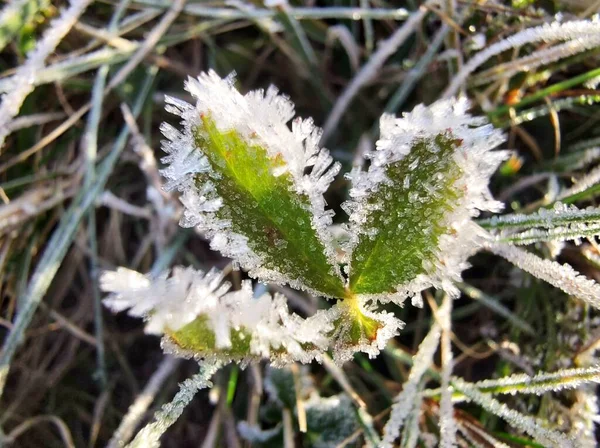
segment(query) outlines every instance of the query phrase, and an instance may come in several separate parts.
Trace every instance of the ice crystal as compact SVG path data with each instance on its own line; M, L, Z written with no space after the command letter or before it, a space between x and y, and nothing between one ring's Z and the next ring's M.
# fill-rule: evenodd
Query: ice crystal
M506 151L491 151L504 140L501 132L486 124L484 119L473 117L466 113L470 105L465 99L439 101L428 107L421 105L398 119L385 115L381 120L381 137L374 152L366 155L371 161L368 171L354 170L349 177L352 182L349 201L343 205L350 217L348 252L349 287L356 293L379 299L400 301L408 294L414 294L431 286L446 290L453 295L459 293L452 283L460 279L461 273L467 266L466 260L485 242L486 234L471 220L483 210L498 211L503 205L493 199L488 188L490 176L507 156Z
M488 247L492 252L503 257L521 269L550 284L562 290L568 294L583 300L595 308L600 308L600 285L593 280L589 279L582 275L567 264L562 265L556 262L544 259L517 247L503 244L493 244Z
M600 383L600 366L594 366L592 367L565 369L550 373L546 372L541 372L533 376L522 374L518 374L498 379L490 379L484 380L474 383L474 387L483 392L491 392L495 394L515 394L519 393L540 395L550 391L557 391L578 388L584 384L595 383Z
M391 412L390 417L384 428L384 437L381 446L383 448L392 447L395 440L399 435L402 427L407 417L413 408L415 399L418 394L419 384L425 372L431 364L434 355L439 345L441 330L439 323L434 324L425 338L421 343L417 352L413 359L413 366L409 375L408 380L404 383L402 392L394 399Z
M512 426L525 432L539 442L546 444L553 447L561 448L576 447L574 440L564 434L546 428L544 422L511 409L503 403L499 402L489 394L482 393L471 384L469 384L460 379L456 378L454 382L458 390L465 394L469 400L479 405L487 411L500 417Z
M286 125L294 116L294 105L287 97L280 95L274 87L241 95L235 88L233 75L223 80L212 71L187 80L186 89L198 100L194 106L173 98L167 98L167 110L181 116L183 127L181 132L164 123L161 130L167 139L163 147L169 155L162 160L170 165L161 172L168 180L166 188L177 188L183 192L182 201L185 207L182 226L196 226L210 238L212 248L233 259L253 276L270 282L285 283L323 295L339 297L344 295L343 283L337 265L329 231L333 212L325 210L324 194L340 167L339 163L333 163L328 151L317 146L322 132L308 119L294 118L291 129Z
M600 22L597 20L582 20L563 23L557 22L527 29L510 36L498 42L479 52L465 64L444 92L443 97L447 98L453 96L471 73L492 57L501 53L511 48L517 48L529 43L542 42L550 43L560 41L574 41L581 40L597 42L600 29ZM554 58L549 58L550 63ZM543 59L541 62L546 63Z
M496 216L479 224L497 231L493 233L498 241L509 242L516 244L529 244L541 241L557 242L574 239L577 244L583 238L600 234L600 209L591 206L586 209L580 209L573 205L568 205L556 202L553 208L549 209L543 208L536 212L529 214L514 214L502 216Z
M280 294L271 295L267 293L255 298L250 281L243 281L241 290L231 291L229 283L223 281L223 274L213 269L207 273L176 267L170 275L166 273L156 278L123 268L103 273L100 281L102 290L111 294L104 300L105 305L116 312L128 309L130 315L147 319L146 332L166 336L164 347L175 355L189 357L213 357L225 361L245 361L268 359L277 366L296 361L306 363L321 357L330 348L337 363L346 362L359 350L373 357L377 355L391 337L395 336L403 324L390 313L376 312L357 300L343 301L326 310L321 310L306 319L288 311L286 298Z
M135 438L128 446L128 448L158 448L160 445L160 438L171 425L176 422L189 402L193 399L198 390L212 386L210 379L216 371L220 368L221 364L213 362L200 364L200 372L180 384L180 388L173 400L169 403L164 405L154 416L154 422L148 424L137 434Z
M145 318L147 322L145 329L147 333L160 335L168 331L176 331L196 319L198 315L209 313L212 322L218 328L220 318L218 308L219 301L229 288L229 283L222 284L223 277L221 273L213 269L207 273L189 268L175 267L170 277L167 272L153 279L149 276L124 268L120 268L116 271L105 271L100 278L100 286L103 291L110 293L108 297L104 299L104 304L114 312L118 312L129 309L128 313L133 316Z
M34 79L38 71L44 67L46 58L53 52L59 43L77 21L79 17L91 2L91 0L72 0L68 8L64 9L59 17L54 19L34 49L28 54L26 62L19 66L16 72L10 79L10 84L1 99L0 108L0 147L2 146L10 130L9 126L11 119L17 115L25 99L35 88Z

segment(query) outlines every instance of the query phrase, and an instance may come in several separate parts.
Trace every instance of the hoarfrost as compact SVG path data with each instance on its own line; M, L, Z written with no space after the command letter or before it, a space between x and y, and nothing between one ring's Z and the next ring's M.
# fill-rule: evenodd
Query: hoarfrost
M489 246L489 250L498 255L506 259L521 269L577 298L583 300L595 308L600 308L600 285L593 280L582 275L567 264L562 265L556 262L544 259L517 247L503 244L493 244Z
M200 364L200 372L180 384L180 389L171 402L164 405L159 411L155 413L153 422L148 424L140 430L134 439L127 447L130 448L156 448L160 447L160 438L166 431L166 430L178 420L186 406L191 402L197 392L202 389L212 386L210 379L213 375L220 367L222 363L209 361Z
M441 326L436 321L433 325L427 335L421 343L417 352L413 359L413 365L407 381L404 383L402 392L394 399L391 412L390 417L384 428L384 437L380 448L391 448L394 442L399 435L402 427L407 417L412 410L414 401L418 394L419 383L425 372L431 364L435 353L439 344L441 332Z
M597 42L600 29L600 21L596 20L582 20L563 23L557 22L527 29L510 36L492 45L478 53L466 63L453 79L443 94L444 99L453 96L471 73L492 57L512 48L520 47L529 43L542 42L571 41L582 40L591 40ZM555 60L549 57L550 61Z
M544 426L544 422L511 409L507 406L493 398L490 394L486 394L481 392L471 384L469 384L460 379L456 378L454 382L458 390L465 394L469 400L479 405L487 411L503 419L512 426L523 431L531 436L536 440L547 445L559 448L576 447L575 443L573 439L559 432L548 429Z
M431 286L444 290L456 297L459 293L453 283L460 280L462 271L468 268L467 258L477 251L490 237L471 219L483 211L500 211L504 205L493 198L489 190L489 179L501 162L507 158L508 151L491 151L504 141L504 135L483 119L466 114L470 104L465 98L439 101L428 107L420 105L399 119L385 114L380 121L381 137L377 144L376 150L365 155L372 160L367 172L355 168L347 177L351 180L350 200L344 206L350 217L349 229L350 239L346 246L347 260L351 260L352 254L362 235L376 234L376 230L367 226L369 215L375 210L385 208L385 204L373 200L373 196L383 184L391 182L386 175L386 168L407 156L417 141L429 141L440 135L450 134L459 144L452 155L462 174L454 183L453 188L462 193L459 201L445 217L445 225L452 231L441 236L435 260L423 260L425 272L405 285L397 285L397 294L368 295L375 300L401 302L407 295L412 296L415 304L420 305L418 292ZM427 187L432 197L437 197L437 184L442 181L437 177ZM411 197L416 206L420 200L415 191ZM429 151L436 151L436 144L429 144ZM410 237L405 229L405 236Z
M222 201L210 181L200 186L196 183L196 175L202 173L214 174L207 159L195 142L194 130L200 123L200 117L208 113L220 131L236 130L246 142L259 142L271 158L281 159L283 163L272 171L274 176L290 173L295 193L309 198L312 225L324 247L331 266L337 266L336 255L329 228L332 222L333 212L325 209L326 204L323 194L328 188L341 166L338 162L334 163L328 151L318 146L322 131L314 125L312 119L294 118L294 104L272 86L265 90L258 90L242 95L234 87L234 73L222 80L213 70L200 75L197 79L189 78L184 88L197 100L194 106L180 100L168 97L166 110L182 117L183 130L179 132L169 125L164 125L160 128L167 139L163 144L163 150L169 154L162 161L170 165L161 172L168 179L166 189L176 188L183 193L182 199L185 209L181 225L188 227L197 227L211 239L211 247L234 260L254 277L278 283L287 283L296 288L307 289L301 279L288 277L272 269L265 268L263 258L248 245L248 239L244 236L234 232L228 219L217 219L214 213L222 207ZM293 119L291 129L286 124Z
M25 63L19 66L16 72L10 79L10 84L1 98L0 109L0 148L10 132L10 122L18 113L25 99L35 88L34 80L36 73L44 67L46 58L52 53L63 38L77 21L79 17L91 2L91 0L72 0L68 8L64 9L58 18L54 19L34 48L28 55ZM5 19L4 13L10 13L10 4L2 11L2 19Z

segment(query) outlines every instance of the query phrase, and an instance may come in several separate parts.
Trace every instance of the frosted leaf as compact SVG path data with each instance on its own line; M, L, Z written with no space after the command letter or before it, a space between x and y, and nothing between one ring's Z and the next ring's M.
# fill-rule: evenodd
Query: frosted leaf
M567 264L560 264L556 262L544 259L517 247L501 244L494 244L489 246L489 250L498 255L506 259L521 269L577 298L583 300L595 308L600 308L600 285L593 280L589 279L582 275Z
M105 305L113 311L118 312L129 309L128 313L132 316L145 318L146 322L145 332L152 334L162 334L166 331L176 331L196 319L198 315L208 312L218 304L220 298L229 290L229 283L222 284L223 274L213 269L207 273L189 268L175 267L170 276L166 273L155 278L124 268L120 268L116 271L105 271L100 278L100 289L110 294L104 301Z
M425 372L430 366L439 344L441 332L441 328L440 323L434 323L429 332L420 345L413 359L413 365L407 381L403 384L403 388L399 395L395 398L392 407L390 417L384 428L383 435L383 440L380 446L382 448L391 448L394 442L399 435L400 431L413 407L414 401L418 398L419 384Z
M328 319L334 323L334 329L330 336L331 340L331 347L334 362L340 365L352 359L355 353L360 352L366 353L371 358L376 357L385 346L390 339L398 334L399 330L403 328L404 323L396 318L393 314L383 311L376 311L373 307L368 305L361 298L354 298L340 301L328 311Z
M122 268L116 271L103 273L100 280L102 290L111 294L104 300L105 305L116 312L128 309L130 315L144 318L147 322L145 331L152 334L167 334L167 344L177 356L214 356L225 361L269 358L274 364L284 364L294 361L309 362L320 357L327 349L330 341L328 334L333 330L333 318L330 313L322 311L307 319L289 313L285 298L281 295L264 294L254 299L250 281L244 281L240 290L231 292L229 283L223 281L223 274L213 269L207 273L189 268L174 268L170 276L166 274L153 278Z
M479 249L486 240L488 235L471 220L483 210L498 211L503 205L493 199L488 187L490 177L508 154L504 151L491 151L504 140L502 133L485 124L485 119L470 116L466 112L469 106L467 100L453 100L436 102L428 107L421 105L399 119L386 115L381 118L381 137L374 152L366 154L372 162L366 172L356 169L348 176L351 180L350 200L343 205L350 217L349 231L350 240L346 247L349 266L349 288L355 293L371 298L400 302L408 295L416 296L421 290L433 286L447 291L454 296L459 294L453 283L460 280L462 271L468 267L467 258Z
M467 396L469 400L477 404L487 411L501 418L515 428L523 431L533 437L537 442L545 444L549 446L560 448L576 447L575 441L569 437L557 431L546 428L544 422L535 418L520 413L512 409L495 399L489 394L482 393L473 385L467 383L460 379L456 378L453 382L458 390Z
M201 316L176 332L170 332L167 339L175 349L173 353L180 356L197 357L212 355L227 361L240 361L245 363L254 360L269 359L274 366L281 366L294 362L308 363L314 360L320 360L329 343L328 333L332 330L333 324L325 312L319 312L310 318L304 319L295 314L290 314L284 297L277 293L274 297L266 293L257 298L253 298L250 283L245 281L241 290L229 293L222 297L215 309Z
M404 324L388 312L377 312L356 298L341 301L327 310L321 310L306 319L289 312L285 297L280 294L271 295L266 293L255 298L250 281L243 281L241 290L231 291L229 283L223 283L223 274L213 269L208 274L192 269L174 268L170 276L166 273L155 279L124 268L112 272L103 272L100 283L102 290L111 294L103 302L116 313L128 309L130 315L147 320L146 332L153 334L165 334L164 349L177 356L202 358L206 356L225 361L248 361L269 359L274 366L282 366L294 362L308 363L314 360L320 361L324 353L331 349L335 362L342 364L360 350L373 358L384 348L388 340L397 334Z
M294 116L294 105L286 96L280 95L274 87L241 95L235 88L233 75L224 80L212 71L186 81L186 88L197 101L195 106L167 97L167 110L181 116L183 128L179 131L166 124L161 128L166 139L162 146L168 155L162 160L169 165L161 172L167 179L166 189L178 188L183 194L184 214L181 225L200 229L211 241L211 247L229 257L253 276L264 281L289 284L293 287L329 297L343 297L345 292L329 230L334 212L325 209L324 193L340 169L340 163L334 163L327 150L318 147L321 131L310 119L294 118L291 128L287 124Z
M337 446L356 431L360 428L356 416L356 412L350 399L347 395L341 394L325 398L313 393L305 403L305 407L307 416L307 427L312 436L310 446L316 448L327 448Z

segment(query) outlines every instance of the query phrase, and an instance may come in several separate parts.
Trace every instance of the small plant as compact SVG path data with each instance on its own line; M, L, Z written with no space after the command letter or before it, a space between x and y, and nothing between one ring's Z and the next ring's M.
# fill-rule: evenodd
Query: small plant
M210 240L212 246L259 281L289 285L329 299L332 306L305 318L289 312L285 296L263 292L256 297L250 280L244 280L239 290L233 290L221 272L180 268L156 277L124 269L102 274L101 289L112 294L104 302L111 309L147 319L146 332L164 335L163 346L168 353L203 360L202 385L218 367L230 362L249 363L265 359L280 367L296 362L323 361L330 352L338 365L363 352L374 358L404 325L392 313L381 310L384 303L402 305L407 298L421 307L421 291L433 287L447 295L436 313L437 320L414 358L414 367L392 410L381 445L390 447L406 423L402 446L413 446L419 438L415 420L423 398L433 392L422 389L422 378L442 340L440 421L442 446L455 446L457 430L472 436L474 430L455 424L452 402L458 397L474 402L545 444L575 447L573 439L496 401L490 394L511 392L530 393L573 387L583 381L598 381L597 369L504 379L494 383L470 384L452 376L452 356L449 340L451 304L469 257L479 250L488 250L597 307L600 286L568 267L538 257L513 245L541 241L578 238L595 233L596 209L581 210L561 205L529 215L509 215L474 221L481 212L499 212L503 206L489 193L489 179L510 153L494 149L504 141L503 134L482 119L468 114L469 103L464 99L443 99L429 106L420 106L398 118L385 114L381 120L381 136L374 151L366 155L369 169L356 168L346 176L351 181L350 200L342 206L349 216L344 242L338 244L331 232L332 216L323 196L340 167L319 144L321 132L310 119L294 118L294 104L273 87L241 95L236 89L233 75L223 79L211 71L187 82L186 88L198 102L194 105L169 97L166 109L182 118L181 130L163 123L166 189L181 191L184 210L181 225L196 228ZM150 446L168 425L157 424L139 434L132 445ZM183 389L186 400L175 400L180 405L193 397ZM576 378L572 381L554 381L558 378Z
M91 1L9 0L0 6L0 388L0 446L157 446L170 426L175 446L188 445L270 448L417 447L596 447L600 341L600 131L598 127L600 32L597 0L482 2L305 1L301 0L145 0ZM183 381L174 397L135 435L153 403L161 406L173 383L191 368L200 370ZM296 116L296 105L276 88L247 91L270 83L282 87L306 115L322 118L323 128ZM187 409L199 390L208 388L210 404ZM157 163L154 146L163 139L163 160ZM135 330L142 322L146 333L161 338L161 344ZM105 316L105 308L137 318Z

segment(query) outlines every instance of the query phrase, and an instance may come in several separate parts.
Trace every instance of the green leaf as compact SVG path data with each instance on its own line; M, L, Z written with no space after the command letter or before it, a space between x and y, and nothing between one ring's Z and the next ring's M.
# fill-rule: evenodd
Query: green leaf
M291 174L287 172L276 176L274 172L285 164L282 157L271 157L259 141L247 142L236 129L223 132L218 129L214 120L207 114L202 116L200 124L195 130L195 142L209 161L211 170L197 174L195 178L198 188L211 182L223 204L215 213L217 219L231 222L231 231L246 238L248 246L261 260L261 269L269 270L276 280L280 277L294 286L299 286L332 297L342 297L346 294L343 281L337 270L328 260L326 248L313 227L309 198L295 191Z
M383 182L366 200L366 205L371 211L366 217L366 227L376 231L361 233L352 254L350 276L350 289L357 294L378 294L395 292L398 286L409 282L425 272L423 261L434 262L438 249L440 236L450 231L444 218L451 213L462 193L452 186L462 173L452 157L455 148L462 143L449 132L430 139L422 139L415 142L409 154L399 161L388 164L384 173L390 182Z
M192 352L199 355L205 354L212 355L218 354L230 359L238 360L246 358L250 355L250 344L251 338L243 329L230 331L231 347L227 349L217 348L214 332L208 321L208 317L201 315L193 321L176 331L166 331L166 333L175 344L181 349Z
M305 437L311 442L307 446L318 448L323 448L337 446L352 434L360 428L351 400L344 393L326 398L318 396L314 396L306 403L307 425L308 431Z
M294 375L292 371L289 367L281 368L277 368L269 367L266 379L265 380L265 386L271 399L279 404L281 407L293 410L296 406L296 389L294 381Z

